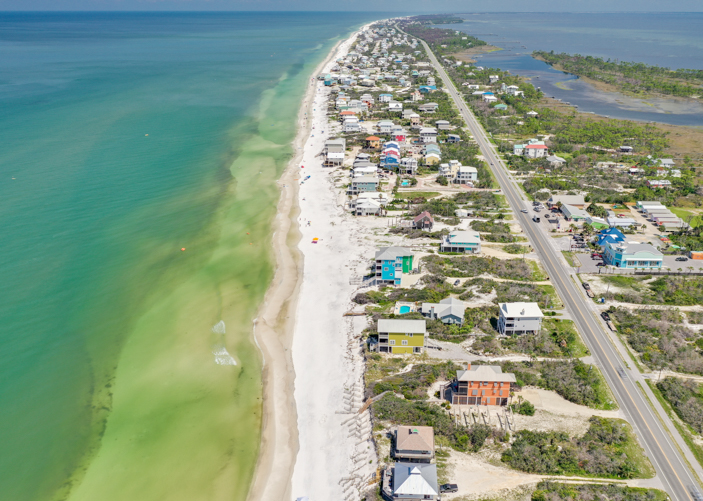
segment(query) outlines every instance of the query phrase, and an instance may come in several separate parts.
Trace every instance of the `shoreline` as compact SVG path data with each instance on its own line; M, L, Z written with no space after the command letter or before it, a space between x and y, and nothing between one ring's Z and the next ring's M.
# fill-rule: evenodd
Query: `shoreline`
M281 192L273 225L272 249L275 260L274 275L257 317L254 321L254 339L262 354L263 368L262 374L263 406L260 448L255 471L247 499L254 501L291 498L291 480L299 448L296 403L294 397L295 370L291 350L297 309L303 278L303 255L298 245L301 238L300 226L297 217L300 211L299 198L300 185L295 177L306 151L305 145L312 133L312 117L317 85L316 77L333 60L344 43L355 38L363 27L335 44L322 62L317 65L309 80L298 115L297 123L298 131L292 145L294 150L293 156L277 183Z

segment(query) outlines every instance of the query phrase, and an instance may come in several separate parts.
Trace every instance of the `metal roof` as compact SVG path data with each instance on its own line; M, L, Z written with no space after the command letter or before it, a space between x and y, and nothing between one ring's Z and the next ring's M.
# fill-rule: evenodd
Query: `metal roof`
M413 320L391 319L378 319L378 333L409 333L426 334L426 320Z

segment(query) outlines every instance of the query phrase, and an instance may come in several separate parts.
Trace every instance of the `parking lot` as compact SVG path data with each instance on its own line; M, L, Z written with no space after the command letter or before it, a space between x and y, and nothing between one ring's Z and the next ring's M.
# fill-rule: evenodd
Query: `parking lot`
M634 269L624 269L610 266L598 267L597 264L603 260L599 259L591 259L591 252L586 253L579 253L575 255L581 263L581 267L577 269L579 273L587 273L591 274L606 273L625 274L630 273L634 273ZM666 271L677 272L680 267L683 272L699 272L703 271L703 260L694 260L690 259L684 262L680 261L676 261L676 256L664 256L663 261L664 261L662 270ZM689 267L693 267L692 271Z

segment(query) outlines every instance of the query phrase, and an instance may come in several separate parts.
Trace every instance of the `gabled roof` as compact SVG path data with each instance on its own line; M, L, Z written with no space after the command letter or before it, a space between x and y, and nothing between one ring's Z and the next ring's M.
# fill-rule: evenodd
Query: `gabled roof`
M457 371L457 380L471 382L479 381L484 382L516 382L515 374L509 373L502 373L502 370L500 366L473 366L468 370L461 370Z
M378 333L401 333L426 334L426 320L414 320L392 319L378 319Z
M433 428L428 426L398 426L396 433L396 450L425 451L434 452L434 435Z
M392 247L387 247L381 248L376 252L375 257L376 260L394 260L398 257L414 256L412 251L406 248L402 247L390 246Z
M393 494L401 496L405 495L418 496L434 496L438 495L438 488L436 464L410 463L399 462L395 464L393 479Z
M414 218L413 221L416 223L426 218L433 222L433 220L432 216L428 211L424 211Z

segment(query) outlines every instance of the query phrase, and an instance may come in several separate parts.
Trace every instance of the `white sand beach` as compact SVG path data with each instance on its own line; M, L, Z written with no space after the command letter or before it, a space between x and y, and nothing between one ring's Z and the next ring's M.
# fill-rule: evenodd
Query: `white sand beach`
M286 500L308 495L312 499L345 499L353 489L351 482L343 483L342 479L355 475L365 481L376 468L371 440L368 412L360 416L353 411L359 408L362 395L363 362L358 341L352 338L364 328L365 318L354 321L341 315L349 308L351 294L357 288L349 284L352 274L362 275L370 254L356 240L352 243L351 218L344 215L318 155L329 135L325 132L328 89L314 77L330 68L337 58L346 53L359 32L337 45L313 73L299 115L294 157L278 183L282 193L274 226L273 249L276 265L275 275L255 324L255 336L264 358L263 390L264 402L261 449L249 497L253 500ZM349 392L355 382L359 391L353 398ZM320 238L320 244L311 245L312 237ZM304 184L300 184L306 175L312 176ZM360 460L360 452L365 452L368 457Z
M326 113L329 90L317 81L312 135L305 145L298 183L311 175L300 187L299 194L301 239L299 247L303 255L303 280L295 316L295 326L292 349L295 374L295 399L298 417L299 449L292 480L292 498L309 496L311 501L334 499L358 499L358 488L365 486L376 469L376 458L370 433L371 427L368 411L358 414L363 398L363 362L359 334L366 324L366 317L343 317L352 307L351 298L358 286L349 284L351 278L364 276L374 251L370 241L362 239L358 224L349 213L344 211L330 175L331 169L322 167L320 153L330 135ZM334 59L346 54L356 35L340 45Z

